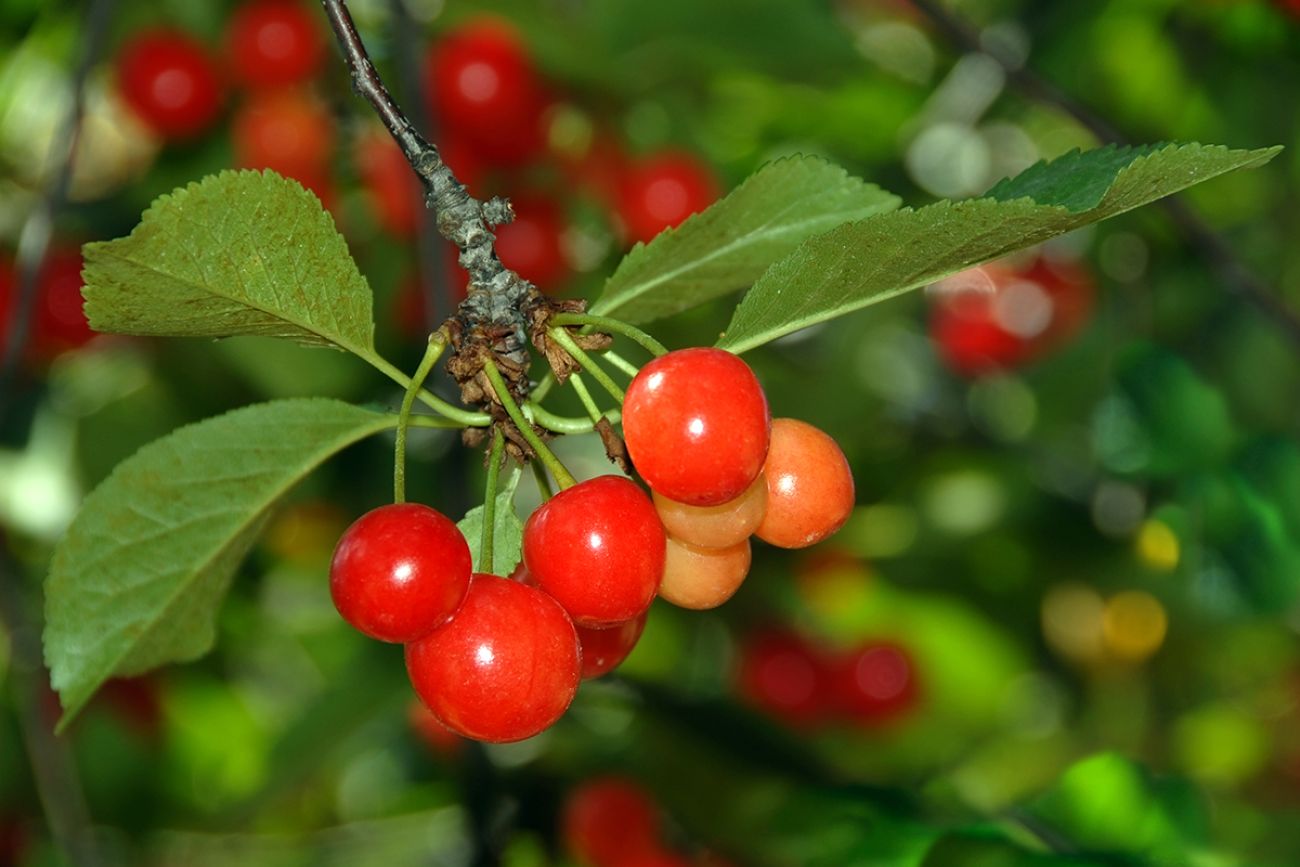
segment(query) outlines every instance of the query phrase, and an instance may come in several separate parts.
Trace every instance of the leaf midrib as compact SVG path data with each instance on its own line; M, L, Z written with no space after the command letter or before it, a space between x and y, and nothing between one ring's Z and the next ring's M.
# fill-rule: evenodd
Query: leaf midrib
M821 221L817 218L810 218L765 232L781 215L795 208L792 204L749 233L745 234L707 254L640 284L633 290L628 290L619 304L611 307L598 304L594 306L592 313L601 314L618 309L637 299L659 285L697 268L738 248L754 245L765 239L775 238L806 227ZM880 188L872 185L872 189L883 192ZM872 214L861 219L867 219L877 214Z
M349 339L343 339L338 335L333 335L325 332L281 311L274 311L247 298L237 297L217 289L209 285L162 270L158 267L141 261L129 255L116 252L107 244L98 251L101 256L107 256L125 262L168 280L183 284L211 295L243 305L273 319L285 322L303 331L311 334L363 358L369 358L373 353L373 345L359 346Z

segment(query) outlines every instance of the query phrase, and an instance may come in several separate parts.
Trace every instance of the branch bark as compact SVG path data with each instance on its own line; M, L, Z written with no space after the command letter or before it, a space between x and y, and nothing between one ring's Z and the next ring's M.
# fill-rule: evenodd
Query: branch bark
M458 349L483 347L505 362L503 369L511 372L511 387L526 396L527 384L529 311L541 302L535 286L501 264L495 252L492 226L509 223L514 217L508 201L497 196L483 203L471 196L442 159L436 146L427 141L398 107L372 63L344 0L322 0L322 5L351 74L354 89L370 103L425 187L427 206L433 210L437 231L459 249L459 261L470 276L468 296L456 312L459 328L452 331Z

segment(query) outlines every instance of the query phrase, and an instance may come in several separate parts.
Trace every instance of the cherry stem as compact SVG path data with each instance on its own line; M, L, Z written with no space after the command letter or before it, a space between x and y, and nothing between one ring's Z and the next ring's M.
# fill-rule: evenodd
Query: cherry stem
M572 475L536 432L510 393L507 385L494 360L488 358L483 369L500 403L534 453L546 466L554 477L562 490L573 486L577 482Z
M532 462L531 465L535 480L543 501L549 500L553 496L553 492L550 481L545 472L545 469L540 462Z
M628 362L619 355L611 350L606 350L601 356L612 365L630 377L634 378L639 372L639 368Z
M579 374L575 373L570 376L569 381L577 394L593 423L598 422L601 417L601 413L582 379Z
M421 402L438 414L456 423L462 427L485 427L492 423L492 418L485 413L475 412L454 406L426 390L420 389L416 395ZM384 358L375 354L362 355L363 359L403 388L409 388L412 380Z
M617 333L632 340L657 357L667 354L669 350L657 340L645 332L623 321L609 317L583 313L564 312L554 315L549 322L555 326L578 325L604 332Z
M488 460L486 487L478 569L490 573L494 570L494 559L495 514L499 474L504 454L504 434L499 426L494 428Z
M538 425L552 432L562 434L578 434L589 433L594 430L595 422L589 418L562 416L551 412L538 404L531 402L525 405L525 409L532 417ZM613 424L617 424L622 416L618 409L611 409L606 411L600 416Z
M621 405L625 396L624 392L603 369L598 366L594 358L579 346L563 328L554 327L548 329L548 336L573 357L581 365L582 369L590 373L595 380Z
M407 431L411 417L411 412L416 396L421 390L421 386L448 345L441 331L430 334L425 354L421 361L407 387L398 416L396 435L394 465L394 503L405 503L405 482Z

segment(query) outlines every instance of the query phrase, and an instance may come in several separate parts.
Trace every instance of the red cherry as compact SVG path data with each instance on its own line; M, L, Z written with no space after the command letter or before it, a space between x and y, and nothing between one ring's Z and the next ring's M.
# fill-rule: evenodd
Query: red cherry
M628 451L639 473L653 490L676 502L697 506L714 506L734 500L747 490L761 472L768 448L770 419L767 402L759 382L745 362L727 351L710 348L692 348L668 353L643 366L628 388L623 411L623 427Z
M297 83L313 76L319 69L324 56L324 44L314 15L301 3L276 0L255 0L238 8L231 17L226 34L226 44L231 74L239 83L252 87L278 86Z
M569 852L580 862L600 867L622 863L623 859L642 851L658 850L661 822L660 811L651 797L636 782L620 777L599 777L588 780L570 793L563 806L560 820L562 837Z
M39 292L34 321L34 349L38 354L50 356L83 345L95 336L87 321L84 311L82 268L83 262L80 252L75 250L53 250L44 264L39 283Z
M826 663L818 650L800 636L784 631L769 631L752 636L742 645L738 674L738 686L743 697L754 706L793 725L802 726L815 722L824 717L828 702L828 676Z
M576 627L582 650L582 679L590 679L606 675L624 661L634 648L644 629L648 613L643 613L640 617L624 623L602 628L580 626ZM528 584L528 578L517 579Z
M304 92L296 90L276 90L252 93L233 117L232 134L236 163L243 168L270 169L305 184L323 175L333 150L334 121L320 101Z
M411 642L433 631L455 613L465 598L472 568L470 549L456 524L432 508L420 504L404 503L379 507L362 516L346 530L336 547L330 569L330 591L337 609L347 622L369 636L387 642Z
M619 212L630 240L634 242L648 242L663 230L677 226L692 214L705 210L718 196L718 185L711 172L698 158L686 152L665 152L636 163L626 173L619 193Z
M767 509L755 535L769 543L784 548L803 548L827 538L846 522L852 511L855 499L854 481L848 462L835 440L814 426L795 419L775 419L772 424L771 444L764 468L768 489Z
M555 495L530 516L524 528L523 551L525 564L540 586L563 606L578 624L586 626L610 626L638 618L649 608L663 574L666 542L664 531L651 501L633 481L619 476L602 476L579 483Z
M511 200L516 218L510 223L496 228L496 250L502 263L546 292L553 291L567 277L569 269L562 244L564 221L561 211L554 201L539 197L520 196Z
M550 726L562 716L576 694L581 668L580 649L572 621L556 601L541 591L498 576L475 573L461 608L447 624L406 647L407 672L418 695L444 725L463 736L490 742L509 742L529 738Z
M910 654L902 645L886 642L872 642L859 647L837 662L833 670L835 698L838 708L854 720L868 725L885 723L895 719L915 705L918 692L915 667Z
M518 165L538 154L544 146L542 124L546 98L528 52L513 27L498 18L480 18L463 24L443 36L433 49L425 67L435 115L445 127L455 129L471 141L480 157L496 165Z
M139 33L122 46L115 63L118 86L126 102L143 121L161 136L169 138L190 138L207 129L217 117L222 98L220 83L215 65L203 45L183 32L166 29L155 29Z

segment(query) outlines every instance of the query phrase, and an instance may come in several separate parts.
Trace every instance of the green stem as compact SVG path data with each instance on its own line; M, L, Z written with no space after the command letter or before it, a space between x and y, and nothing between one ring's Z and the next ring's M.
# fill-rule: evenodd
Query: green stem
M601 418L601 413L582 379L579 374L575 373L570 376L569 381L578 395L593 423L597 422Z
M415 398L425 380L445 349L447 345L440 332L430 335L425 353L413 377L409 380L398 416L396 435L394 462L394 503L405 503L405 480L407 431Z
M550 391L556 384L556 380L553 371L548 370L539 383L537 387L533 389L530 395L530 403L536 405L543 401Z
M628 362L619 355L611 350L605 350L602 357L614 366L627 375L634 378L639 372L640 369Z
M594 430L594 422L588 418L561 416L551 412L540 405L529 402L525 406L538 425L552 432L563 434L578 434L589 433ZM603 418L609 420L611 424L617 424L622 416L618 409L610 409L603 412Z
M603 369L599 367L591 355L581 348L566 331L561 328L550 328L547 335L578 361L584 371L589 372L606 391L621 405L625 396L623 391Z
M546 465L562 490L571 487L577 482L563 464L546 445L523 414L510 392L499 370L491 359L488 359L483 369L496 394L498 399L521 434L538 457Z
M546 475L545 469L540 462L530 462L536 483L541 494L543 501L549 500L553 495L553 491L549 479Z
M416 396L424 404L438 414L457 422L463 427L486 427L492 422L491 417L485 413L472 412L452 405L425 390L420 389ZM404 388L410 388L411 380L385 359L376 354L367 353L359 355L379 371Z
M667 354L668 349L648 334L623 321L608 317L582 313L561 313L552 317L550 321L555 326L577 325L588 326L600 331L620 334L634 341L657 357Z
M478 567L481 572L494 573L494 554L493 550L495 523L495 511L499 476L504 450L504 435L500 427L496 426L493 430L492 441L488 459L487 477L484 504L483 523Z

